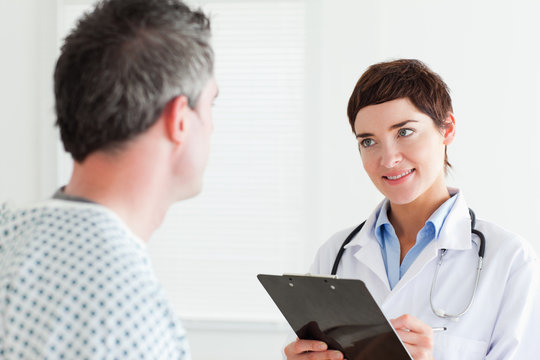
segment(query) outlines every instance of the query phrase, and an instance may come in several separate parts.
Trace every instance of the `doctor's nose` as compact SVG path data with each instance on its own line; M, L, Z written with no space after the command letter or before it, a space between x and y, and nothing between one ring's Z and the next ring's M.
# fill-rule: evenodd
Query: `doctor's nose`
M392 168L398 164L402 159L402 157L400 151L393 145L387 145L382 147L382 151L380 159L381 161L381 165L387 168Z

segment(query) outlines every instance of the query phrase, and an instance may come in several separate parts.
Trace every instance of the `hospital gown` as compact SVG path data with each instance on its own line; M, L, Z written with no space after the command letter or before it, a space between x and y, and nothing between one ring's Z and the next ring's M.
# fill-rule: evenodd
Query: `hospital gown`
M133 234L113 212L101 205L53 199L36 206L9 212L4 208L0 215L0 359L191 359L184 331L154 274L143 242Z

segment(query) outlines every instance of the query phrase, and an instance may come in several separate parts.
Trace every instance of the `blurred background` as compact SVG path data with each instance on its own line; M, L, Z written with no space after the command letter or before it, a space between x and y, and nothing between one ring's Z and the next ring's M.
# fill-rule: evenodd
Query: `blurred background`
M255 277L259 273L306 273L317 248L335 231L362 222L382 198L366 176L346 116L346 104L357 79L370 64L397 58L419 58L441 75L451 89L457 126L457 139L449 148L449 159L453 166L447 183L461 188L478 217L493 221L525 237L540 252L540 240L535 223L540 214L536 201L540 200L540 151L537 144L540 132L540 32L539 1L325 0L192 0L187 3L201 7L211 16L216 56L216 77L221 91L214 108L215 134L203 192L199 197L174 206L148 245L155 269L188 330L194 360L227 359L279 359L289 328ZM72 164L58 140L53 108L52 73L61 42L78 17L93 6L92 0L0 0L0 31L2 54L0 61L0 201L20 205L48 197L69 179Z

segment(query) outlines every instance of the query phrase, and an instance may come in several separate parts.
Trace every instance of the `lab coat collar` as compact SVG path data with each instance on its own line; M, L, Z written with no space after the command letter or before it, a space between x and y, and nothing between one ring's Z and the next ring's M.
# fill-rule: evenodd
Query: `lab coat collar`
M457 198L455 203L444 223L440 231L439 238L435 241L438 249L466 250L472 248L471 235L471 219L469 213L468 207L463 196L462 192L457 189L449 188L450 195L456 194Z
M383 200L376 208L369 217L360 231L344 248L354 248L348 251L355 250L354 257L372 271L377 276L384 286L386 292L390 292L390 287L383 259L382 257L380 245L376 238L375 233L376 219L379 212L385 201Z
M436 257L440 249L464 250L472 248L471 237L470 218L467 205L463 195L458 189L448 188L450 194L457 196L456 201L444 223L440 231L438 239L434 239L421 253L394 289L394 291L399 290L406 283L422 270L425 265ZM355 258L373 271L384 284L388 291L390 291L387 275L381 253L380 246L375 236L375 229L376 217L381 208L385 204L383 200L371 214L358 234L345 248L352 248L357 250L354 254Z

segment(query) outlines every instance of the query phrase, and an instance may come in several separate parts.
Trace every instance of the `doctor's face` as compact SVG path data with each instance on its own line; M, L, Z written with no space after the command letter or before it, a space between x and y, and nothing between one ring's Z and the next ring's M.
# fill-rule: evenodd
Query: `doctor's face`
M408 204L423 196L435 192L446 191L445 178L445 147L453 140L454 128L453 116L449 116L451 126L446 130L439 129L430 117L417 109L406 97L362 108L357 114L355 122L355 131L364 168L374 184L383 195L389 199L392 204Z

